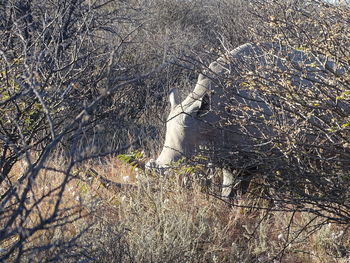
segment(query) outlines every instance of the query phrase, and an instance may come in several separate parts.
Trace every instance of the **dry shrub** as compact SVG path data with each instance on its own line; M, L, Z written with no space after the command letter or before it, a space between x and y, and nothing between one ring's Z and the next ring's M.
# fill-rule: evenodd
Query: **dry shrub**
M8 1L2 6L5 24L1 35L5 48L1 57L2 79L1 102L1 198L0 216L1 232L0 257L13 249L6 261L31 262L273 262L349 262L349 236L346 225L330 224L327 211L320 211L326 203L320 201L317 208L310 206L297 213L292 206L279 211L246 209L261 200L242 199L231 208L219 200L202 193L195 182L189 190L178 185L178 177L140 176L136 183L136 175L126 166L113 160L103 160L103 164L88 163L75 169L67 168L65 162L42 159L38 160L35 170L27 171L25 166L17 162L9 175L9 168L32 148L39 146L40 156L46 156L57 147L50 142L61 135L63 146L73 160L99 155L103 156L128 142L128 131L138 138L143 130L149 146L156 140L148 132L160 126L159 108L165 108L163 97L172 86L186 87L197 77L195 69L213 56L206 51L221 45L223 50L253 39L281 42L291 47L326 55L344 65L348 65L348 28L348 9L341 7L333 9L323 2L321 14L306 8L297 9L295 3L321 3L321 1L266 1L254 0L256 15L254 19L245 1L188 1L138 1L128 2L115 0L104 6L95 1L92 9L89 1L71 1L59 9L60 1L27 1L20 7L20 1ZM324 149L336 151L348 161L348 120L330 107L332 117L326 124L325 136L342 137L338 145L331 144ZM341 201L348 207L347 196L337 194L347 192L348 175L342 176L335 161L326 159L324 167L325 180L332 173L335 181L324 180L324 195ZM348 75L335 79L337 92L329 94L338 106L349 103ZM154 70L164 62L172 61L179 58L148 78L137 78L126 86L124 81ZM319 179L319 169L311 167L303 158L301 163L291 162L290 168L309 167L314 176L309 179ZM309 109L322 107L311 100L299 105L301 112L309 113ZM348 220L348 209L343 211L336 201L330 208L344 216ZM290 170L288 178L305 179L304 175ZM115 182L125 182L128 177L133 184L119 188ZM98 103L95 97L112 92ZM78 116L86 116L71 124L67 119L74 119ZM39 90L43 92L34 97L31 91ZM300 14L312 15L300 21ZM45 105L57 105L47 112ZM294 147L296 156L301 153L300 148ZM86 106L91 102L97 104L95 108ZM3 194L8 189L14 192L8 195ZM281 199L288 192L280 191ZM320 212L325 218L314 217ZM256 23L257 16L261 18L262 23ZM314 215L307 213L308 209L313 209ZM323 34L318 34L320 28L325 30ZM302 183L299 188L304 192L305 188ZM33 23L28 20L32 15ZM23 195L26 187L29 191Z

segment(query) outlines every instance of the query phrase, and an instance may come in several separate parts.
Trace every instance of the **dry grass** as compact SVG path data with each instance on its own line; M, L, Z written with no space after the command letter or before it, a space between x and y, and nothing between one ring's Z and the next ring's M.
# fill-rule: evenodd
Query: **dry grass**
M82 204L79 192L77 190L77 186L81 180L70 176L66 176L63 171L65 164L63 160L55 160L50 162L49 169L41 169L35 181L29 179L26 172L27 166L25 161L21 160L14 165L9 174L9 181L4 184L11 184L16 187L17 196L13 195L9 202L6 203L2 217L3 223L12 215L19 211L22 213L11 226L11 231L24 231L29 231L36 229L33 233L29 235L22 248L24 252L20 252L30 261L41 262L54 255L56 251L61 249L60 244L68 243L78 235L80 230L77 226L82 222L83 218L88 215ZM17 243L21 235L15 234L0 244L0 248L5 251L13 246ZM30 190L26 195L26 202L21 206L18 201L28 185L30 185ZM36 250L35 256L31 255L30 251ZM19 185L18 180L22 177L24 178ZM55 206L59 207L56 215ZM68 178L67 183L65 183L65 178ZM17 255L15 251L13 257ZM6 190L5 186L2 190ZM49 219L54 218L54 220Z
M79 178L69 181L62 199L61 208L75 208L65 212L83 216L78 220L53 229L38 231L32 238L28 246L48 244L60 240L69 240L79 234L82 230L90 226L78 241L79 247L61 253L60 261L73 251L81 258L87 258L89 262L252 262L317 263L330 262L344 263L350 260L347 251L350 247L349 235L346 227L333 224L322 224L322 220L306 213L276 212L257 210L253 211L239 207L251 204L251 200L239 200L237 206L229 207L221 201L202 192L200 186L195 184L189 189L179 185L177 176L160 177L153 175L138 175L127 165L113 159L106 159L103 164L97 165L87 164L79 170ZM41 174L33 197L46 196L49 190L60 184L63 175L47 171ZM54 193L43 201L32 213L31 224L37 223L40 217L50 216ZM100 175L114 182L124 182L133 185L117 189L106 186L96 177L90 176L88 171L92 168ZM31 261L44 261L45 257L58 252L56 247ZM64 262L70 262L67 257ZM57 162L57 166L64 164Z
M221 201L207 195L200 191L201 187L195 184L192 189L187 189L179 185L177 176L160 177L147 175L139 176L137 182L135 173L123 164L113 160L104 167L94 167L100 172L104 172L104 176L120 182L126 177L132 178L132 182L139 187L133 189L129 188L115 192L100 188L91 191L101 192L107 191L108 198L102 199L99 206L94 208L98 211L94 217L95 222L100 227L89 233L89 240L96 240L90 236L103 236L100 246L92 245L94 258L99 262L179 262L310 262L316 263L323 262L346 262L349 258L345 251L349 246L348 236L343 227L330 224L322 225L322 219L314 219L313 215L304 213L254 211L238 207L251 204L251 200L242 200L238 202L236 207L230 208ZM119 248L119 253L115 252L115 247ZM110 176L109 171L114 171Z

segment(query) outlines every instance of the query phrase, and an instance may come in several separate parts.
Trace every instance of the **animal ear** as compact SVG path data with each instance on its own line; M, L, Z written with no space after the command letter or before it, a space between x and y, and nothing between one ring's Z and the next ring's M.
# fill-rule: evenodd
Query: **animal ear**
M179 96L178 94L178 90L175 88L174 88L170 91L169 96L169 101L171 105L171 109L174 109L180 102Z

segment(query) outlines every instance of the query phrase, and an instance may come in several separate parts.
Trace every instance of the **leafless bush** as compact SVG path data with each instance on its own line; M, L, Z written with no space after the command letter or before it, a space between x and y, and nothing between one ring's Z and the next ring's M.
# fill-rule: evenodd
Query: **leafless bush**
M57 1L25 1L9 0L1 2L0 11L1 48L0 53L0 137L1 231L1 260L21 261L25 257L30 258L39 251L50 251L52 260L65 248L73 247L77 238L69 240L60 239L54 244L49 242L43 246L31 241L43 230L59 228L69 222L79 220L81 216L73 206L65 213L61 206L69 184L76 179L74 167L83 160L129 149L132 144L147 136L154 135L161 120L155 113L156 109L165 105L163 97L172 86L186 83L195 77L194 69L202 62L197 55L203 58L208 56L206 45L217 45L216 32L219 26L219 18L212 14L211 7L215 7L215 1L206 1L204 6L196 2L132 1L88 1L74 0L65 2ZM39 191L41 179L43 175L54 182L46 191ZM56 167L54 157L62 154L64 159L62 165ZM21 170L15 167L22 163ZM147 139L144 144L151 144ZM75 206L80 207L79 201Z
M55 259L62 251L73 247L76 240L84 230L71 239L62 238L48 243L33 242L41 231L58 228L78 220L81 216L76 207L62 208L61 204L68 184L74 177L72 170L73 166L91 154L99 152L86 145L81 145L81 141L92 142L91 138L83 140L93 134L93 129L98 129L98 122L105 119L113 107L124 110L122 103L110 106L110 98L116 91L125 89L129 84L139 82L153 71L133 73L133 66L123 54L128 45L128 35L138 27L132 8L118 1L98 1L91 3L84 1L70 1L63 4L59 1L44 2L36 1L7 1L2 4L1 36L0 139L1 228L0 233L1 252L0 261L11 260L17 262L31 257L41 251L52 251L51 258ZM69 158L59 168L52 164L52 154L62 147ZM40 191L41 178L44 174L52 179L52 184ZM26 164L22 170L14 170L14 165L21 160ZM105 151L113 151L111 147ZM120 24L124 27L114 27Z
M87 223L73 231L69 226L78 224L87 214L78 198L68 206L64 205L72 185L79 187L75 180L81 179L76 171L76 165L86 159L129 150L133 142L140 141L151 149L162 123L165 95L175 85L183 90L196 80L198 69L226 51L246 41L277 42L291 49L297 49L328 57L341 66L348 68L348 29L349 11L346 6L335 6L319 1L248 1L211 1L122 1L116 0L27 1L7 0L0 3L0 221L0 261L60 261L64 255L74 260L83 257L84 245L80 241L81 235L88 232L92 236L99 232ZM341 223L349 223L348 182L348 119L349 83L348 74L339 75L327 70L311 90L306 89L297 94L284 75L275 72L267 83L256 74L247 76L256 83L255 87L278 97L285 107L276 111L276 116L284 115L296 120L298 125L290 127L276 119L272 124L280 128L274 147L284 155L276 157L278 162L268 161L262 171L271 177L263 183L277 190L272 198L292 204L305 205L301 208ZM220 232L230 231L222 226L213 234L205 221L211 221L216 212L209 206L211 216L206 215L206 207L188 207L184 212L182 203L174 198L178 193L169 191L174 186L167 185L153 198L149 189L129 194L148 203L137 203L121 208L124 213L131 213L126 225L136 227L130 233L122 223L114 228L109 224L104 225L106 242L119 244L113 249L103 242L106 254L97 244L91 248L102 262L119 251L120 257L115 260L150 261L154 255L161 262L179 259L185 262L212 258L218 252L203 241L203 236L209 234L218 243ZM255 257L236 246L233 253L240 260L238 251L247 256L246 261ZM165 191L175 204L171 209L166 206ZM144 247L145 255L137 249L147 241L155 251ZM64 152L64 161L56 165L54 156ZM114 237L108 236L109 231L117 233ZM154 227L156 232L146 232ZM147 228L136 229L144 224ZM23 163L21 169L15 167Z

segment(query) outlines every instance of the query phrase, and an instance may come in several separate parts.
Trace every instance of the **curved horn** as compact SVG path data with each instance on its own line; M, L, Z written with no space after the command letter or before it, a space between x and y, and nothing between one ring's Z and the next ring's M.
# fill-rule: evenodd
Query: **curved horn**
M211 81L209 77L205 76L202 74L200 74L197 81L196 85L194 89L185 99L181 104L184 110L185 110L192 107L195 102L200 103L201 100L204 95L209 91L210 91L210 87Z

